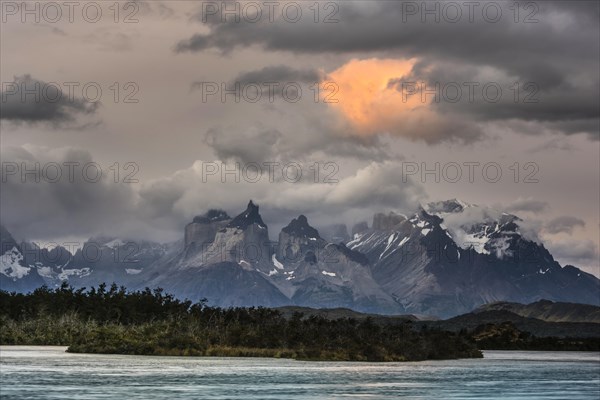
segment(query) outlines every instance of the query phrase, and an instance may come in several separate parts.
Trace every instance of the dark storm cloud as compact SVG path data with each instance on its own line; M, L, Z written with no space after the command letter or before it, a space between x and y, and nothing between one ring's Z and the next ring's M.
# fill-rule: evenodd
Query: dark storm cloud
M314 69L296 69L284 65L268 66L258 70L243 72L225 85L230 89L237 88L250 98L272 98L285 96L294 99L299 96L297 86L302 90L302 84L310 85L317 84L325 77L323 73ZM203 91L207 82L197 81L192 83L191 88L192 91L197 90Z
M134 203L135 195L131 184L115 183L108 165L97 164L88 151L70 148L55 150L44 148L9 147L2 149L2 189L0 195L1 204L0 215L3 224L20 237L60 237L64 235L91 235L95 229L99 232L106 229L115 229L131 222L131 217L135 212ZM99 170L103 175L98 178Z
M87 115L95 113L100 103L93 103L77 97L70 96L68 92L64 92L60 84L52 83L47 83L33 78L27 74L22 76L16 76L12 82L3 82L0 97L2 108L0 119L18 123L49 123L56 126L66 122L74 121L78 115Z
M137 179L139 170L125 169L124 164L118 164L118 170L125 173L115 175L115 163L105 164L98 162L89 151L71 147L54 149L31 146L2 148L2 189L0 193L0 222L19 239L51 240L67 237L87 238L100 235L127 237L134 239L169 240L179 237L180 229L186 221L186 215L174 207L188 188L199 189L193 178L181 180L181 174L176 173L167 178L139 186L125 178Z
M600 82L597 71L600 67L599 28L599 3L590 1L572 2L540 1L531 3L537 8L521 8L516 22L513 2L478 2L471 22L468 8L462 8L462 15L455 24L441 14L441 21L436 24L430 14L422 23L421 6L445 7L444 2L408 2L419 9L417 15L407 14L406 2L380 1L376 2L345 2L339 4L338 23L316 23L310 18L303 18L297 23L288 22L278 14L275 23L264 18L256 23L228 18L225 23L218 18L209 18L206 24L211 30L179 42L176 48L178 52L197 52L215 48L225 53L255 45L269 51L284 51L313 54L362 54L367 57L406 58L418 58L413 77L430 83L469 82L476 80L480 88L488 82L495 82L501 85L503 93L499 101L487 101L480 98L473 102L463 101L456 103L444 101L434 105L438 111L447 115L460 113L474 121L502 121L519 119L551 125L546 127L566 134L587 133L593 139L599 139ZM502 14L497 22L492 22L496 8L500 6ZM513 84L519 82L519 99L515 100ZM483 18L483 10L488 4L494 5ZM203 21L203 15L199 14L196 19ZM530 15L531 23L523 22Z
M250 83L279 82L291 82L314 83L319 82L323 79L323 74L316 70L310 69L296 69L283 65L265 67L259 70L244 72L237 76L233 81L243 85Z
M66 237L86 238L101 235L127 237L134 239L171 240L181 237L182 228L193 216L212 208L222 208L235 214L241 211L249 198L260 202L270 223L286 223L303 211L331 223L353 217L357 213L363 218L370 216L373 208L411 209L416 207L425 195L423 188L413 181L404 182L399 172L400 162L374 162L347 175L329 168L321 170L319 182L315 182L314 173L310 168L314 163L302 164L303 178L293 182L283 179L283 162L274 168L272 181L265 169L258 180L233 178L231 172L236 170L234 162L206 161L198 160L190 167L139 185L126 182L122 178L115 181L114 165L103 165L95 160L90 152L73 148L51 149L43 147L23 146L2 148L2 189L0 193L0 222L19 239L51 240ZM223 171L229 171L229 175L215 174L206 175L203 169L209 162ZM324 177L334 177L336 182L324 182ZM257 131L258 136L269 133ZM72 165L71 173L67 165Z
M545 226L545 230L549 233L553 234L560 233L572 233L576 227L585 227L585 222L578 218L571 216L560 216L548 222Z
M569 133L590 132L597 132L600 104L599 93L600 83L591 70L585 75L585 81L574 79L569 75L567 70L561 74L553 67L545 68L541 65L533 68L535 72L529 76L514 76L497 69L493 70L479 68L468 63L456 61L439 61L428 58L417 64L410 75L391 80L389 86L409 95L409 89L418 92L414 95L427 100L441 111L446 113L459 112L484 120L508 119L539 120L562 123L561 127ZM434 101L433 93L439 97ZM415 88L408 88L412 84Z
M585 60L596 60L597 50L590 48L597 38L598 5L593 2L573 5L577 2L536 2L539 8L534 17L539 21L534 23L514 22L512 3L490 2L502 9L502 15L498 22L490 22L493 18L484 19L482 15L485 4L489 2L481 1L471 23L466 8L458 22L448 22L443 19L437 24L430 15L423 23L420 14L410 16L403 8L403 2L387 1L371 2L345 2L339 4L338 23L316 23L310 18L302 18L299 22L291 23L277 15L277 20L271 24L265 17L255 24L243 18L237 23L232 17L223 22L214 20L209 24L211 31L206 34L198 34L177 44L177 51L201 51L211 47L226 51L258 44L268 50L277 50L312 53L368 52L394 50L402 50L401 56L422 56L427 54L474 61L480 64L509 65L516 70L532 66L543 67L539 74L549 74L556 66L549 65L544 56L563 59L579 57ZM202 15L198 15L198 20L202 20Z

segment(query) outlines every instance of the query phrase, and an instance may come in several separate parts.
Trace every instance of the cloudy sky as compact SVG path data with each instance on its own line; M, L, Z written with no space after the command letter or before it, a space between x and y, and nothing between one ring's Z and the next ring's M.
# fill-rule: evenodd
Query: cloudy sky
M2 223L17 237L45 241L87 237L100 234L167 240L178 239L187 220L215 206L236 214L251 198L257 202L274 238L280 227L302 212L318 227L341 221L351 226L379 211L411 212L425 202L455 198L517 214L527 221L561 263L572 263L599 276L600 205L600 138L599 134L600 50L599 7L597 1L475 2L402 2L394 1L250 2L153 1L143 2L79 2L71 8L61 3L2 1L0 78L1 88Z

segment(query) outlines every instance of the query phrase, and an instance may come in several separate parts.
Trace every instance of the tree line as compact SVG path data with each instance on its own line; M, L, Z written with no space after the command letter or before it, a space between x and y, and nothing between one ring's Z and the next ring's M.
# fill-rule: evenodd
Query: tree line
M332 320L317 316L306 316L299 312L285 318L278 310L260 307L239 307L225 308L208 306L206 300L195 303L178 299L160 289L128 292L124 287L100 285L89 289L75 289L66 283L55 289L43 287L27 294L0 292L0 344L41 345L65 345L72 352L154 355L241 356L279 357L309 360L398 361L482 357L471 337L464 332L454 333L433 329L415 330L410 322L381 323L369 318L360 321L350 318Z

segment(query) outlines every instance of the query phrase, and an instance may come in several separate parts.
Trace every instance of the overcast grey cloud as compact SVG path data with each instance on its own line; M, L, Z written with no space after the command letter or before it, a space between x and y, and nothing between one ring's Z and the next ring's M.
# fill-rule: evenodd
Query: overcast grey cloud
M99 106L99 102L91 102L63 91L61 85L54 83L47 83L34 78L28 74L16 76L13 81L1 83L3 90L0 94L2 109L0 115L1 119L17 123L49 123L55 126L74 121L80 115L94 114Z
M568 241L554 242L548 242L547 246L554 256L558 259L564 260L563 262L573 265L594 265L600 257L597 245L593 242L589 240L566 240Z
M515 213L524 212L539 213L547 209L549 205L547 202L533 199L531 198L520 198L503 208L508 212Z
M115 184L108 166L97 163L89 151L75 148L65 148L51 149L33 146L2 148L2 189L0 195L2 224L12 229L18 237L43 237L47 239L72 235L90 236L95 231L100 232L116 228L120 230L135 221L131 216L135 214L134 204L135 196L132 185L119 182Z
M282 134L275 130L260 130L254 127L248 127L245 131L241 132L224 131L220 129L210 129L206 134L206 143L213 148L218 159L227 160L231 159L245 163L260 163L271 160L275 160L277 155L277 142L282 139Z
M46 239L76 235L86 238L98 233L107 233L139 239L167 240L177 238L183 226L194 216L212 208L222 208L234 214L240 211L249 198L262 205L266 222L280 229L300 212L328 222L345 221L352 224L358 218L370 218L373 209L411 212L427 197L422 187L411 180L405 182L398 172L401 167L398 161L373 162L344 177L336 167L322 166L323 170L316 174L314 164L278 163L269 173L269 167L255 161L261 170L260 174L255 174L253 169L247 177L242 170L246 165L235 161L215 160L197 161L190 167L138 185L125 181L122 175L115 181L114 169L97 162L90 152L75 148L50 149L28 146L5 148L2 153L3 167L0 219L15 236ZM297 179L296 166L301 166L301 174ZM290 173L286 172L289 164L292 168ZM34 171L23 175L25 170Z
M549 221L545 226L545 230L549 233L553 234L560 233L572 233L575 228L580 227L585 227L585 222L581 219L576 217L570 216L560 216Z
M315 160L353 159L367 162L374 160L384 161L393 158L386 148L386 143L379 137L367 137L345 136L338 132L332 132L330 126L316 121L312 121L301 128L280 130L268 128L263 125L258 124L245 127L217 126L207 130L204 137L204 143L212 149L214 154L218 159L238 161L244 163L258 163L276 161L285 162L290 161Z

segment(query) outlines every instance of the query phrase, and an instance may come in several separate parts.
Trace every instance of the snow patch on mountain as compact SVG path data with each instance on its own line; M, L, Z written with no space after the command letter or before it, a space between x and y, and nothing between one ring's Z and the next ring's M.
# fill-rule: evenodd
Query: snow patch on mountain
M43 278L47 278L49 279L54 277L54 274L51 267L43 266L38 266L37 269L39 275Z
M23 277L29 274L30 268L22 265L23 260L23 256L19 250L15 247L12 247L11 250L6 251L0 258L0 273L15 280Z
M68 280L70 276L81 277L89 276L91 273L91 269L86 267L87 268L75 269L64 269L58 274L58 278L61 280Z
M296 271L291 271L289 272L284 272L285 275L288 275L286 279L288 281L293 280L291 279L295 279L294 272Z
M135 269L131 268L129 269L125 269L126 273L129 275L135 275L139 274L144 270L140 269Z
M276 257L276 254L272 254L272 261L274 266L279 269L282 270L284 269L284 265L279 262Z
M472 249L480 254L490 254L490 252L485 249L485 245L489 242L489 237L481 236L477 234L469 234L463 231L458 230L454 232L454 240L457 245L463 249Z
M516 216L488 207L481 207L454 199L448 201L433 203L423 206L429 212L442 218L444 223L439 226L445 230L448 237L454 240L457 245L463 249L471 249L480 254L493 254L500 260L512 255L509 250L511 235L521 235L524 239L537 242L537 236L531 234L530 228L525 235L521 226L525 223Z

